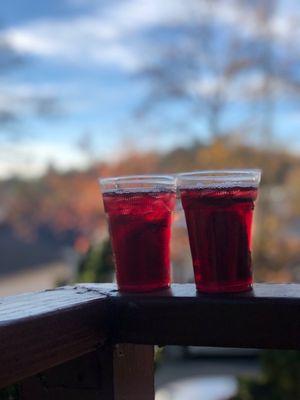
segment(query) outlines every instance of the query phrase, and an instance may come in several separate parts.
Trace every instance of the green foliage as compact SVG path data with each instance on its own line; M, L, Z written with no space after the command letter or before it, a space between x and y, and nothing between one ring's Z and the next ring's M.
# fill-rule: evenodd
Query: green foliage
M0 392L0 400L17 400L20 398L19 395L19 389L18 385L13 385L6 388L1 389Z
M241 379L239 382L239 390L238 395L232 398L232 400L293 400L300 399L300 352L296 351L264 351L262 358L262 374L257 380L249 379Z
M77 279L81 282L111 282L113 277L114 267L112 251L110 241L109 239L105 239L101 245L95 247L91 247L80 263L78 271L78 275Z
M164 347L155 346L154 355L154 367L155 371L160 367L163 361L164 357Z

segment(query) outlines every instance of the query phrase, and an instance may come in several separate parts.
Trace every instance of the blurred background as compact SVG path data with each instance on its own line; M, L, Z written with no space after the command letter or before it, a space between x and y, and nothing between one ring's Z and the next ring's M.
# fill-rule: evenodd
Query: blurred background
M2 0L0 14L0 290L1 296L42 289L79 281L113 281L113 265L105 218L97 181L98 177L130 174L185 171L196 169L258 167L263 168L263 179L256 211L254 261L256 282L300 282L300 40L300 3L296 0L45 0ZM242 399L300 399L299 379L286 377L281 387L277 375L268 381L268 364L291 365L299 378L299 355L295 353L269 353L261 355L255 352L170 348L157 356L158 400L188 399L227 399L238 391ZM173 278L174 282L193 282L193 276L185 223L181 209L175 215L172 244ZM278 396L250 397L254 386L264 385L269 387L292 388ZM235 380L240 373L248 375L248 383Z

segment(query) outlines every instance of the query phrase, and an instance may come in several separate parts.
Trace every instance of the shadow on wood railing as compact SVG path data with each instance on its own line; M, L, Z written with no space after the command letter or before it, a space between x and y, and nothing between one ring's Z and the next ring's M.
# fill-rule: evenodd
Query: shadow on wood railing
M300 349L300 285L277 285L257 284L252 292L230 295L207 295L197 294L193 285L173 285L171 289L145 294L119 294L113 284L85 284L0 299L0 388L21 381L21 399L90 400L154 400L154 345L189 345L281 349Z

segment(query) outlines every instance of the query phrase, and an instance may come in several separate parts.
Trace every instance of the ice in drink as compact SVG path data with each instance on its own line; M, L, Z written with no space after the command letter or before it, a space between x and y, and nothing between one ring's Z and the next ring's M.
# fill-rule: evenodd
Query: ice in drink
M251 252L252 246L252 225L254 206L258 191L256 186L251 186L242 181L241 183L222 184L222 182L218 182L217 186L211 182L206 187L203 181L200 186L180 188L181 200L185 214L193 263L196 286L199 291L210 292L237 292L251 289L253 281Z
M141 189L137 191L121 189L119 190L107 191L103 193L104 208L107 214L110 234L116 267L116 275L118 287L122 291L149 291L170 286L170 245L172 214L175 205L176 197L175 189L171 190L157 189Z

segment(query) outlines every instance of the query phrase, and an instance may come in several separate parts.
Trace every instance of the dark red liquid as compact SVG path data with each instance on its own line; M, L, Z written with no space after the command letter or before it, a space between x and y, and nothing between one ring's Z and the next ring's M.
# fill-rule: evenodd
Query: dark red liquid
M170 246L171 224L172 212L174 208L176 196L174 192L152 192L110 192L103 195L105 210L108 214L109 226L116 266L116 276L119 289L125 291L148 291L170 286Z
M181 189L181 197L187 223L197 289L206 292L235 292L249 290L252 284L251 241L252 220L255 200L257 196L257 189L252 187L233 187L229 188Z

